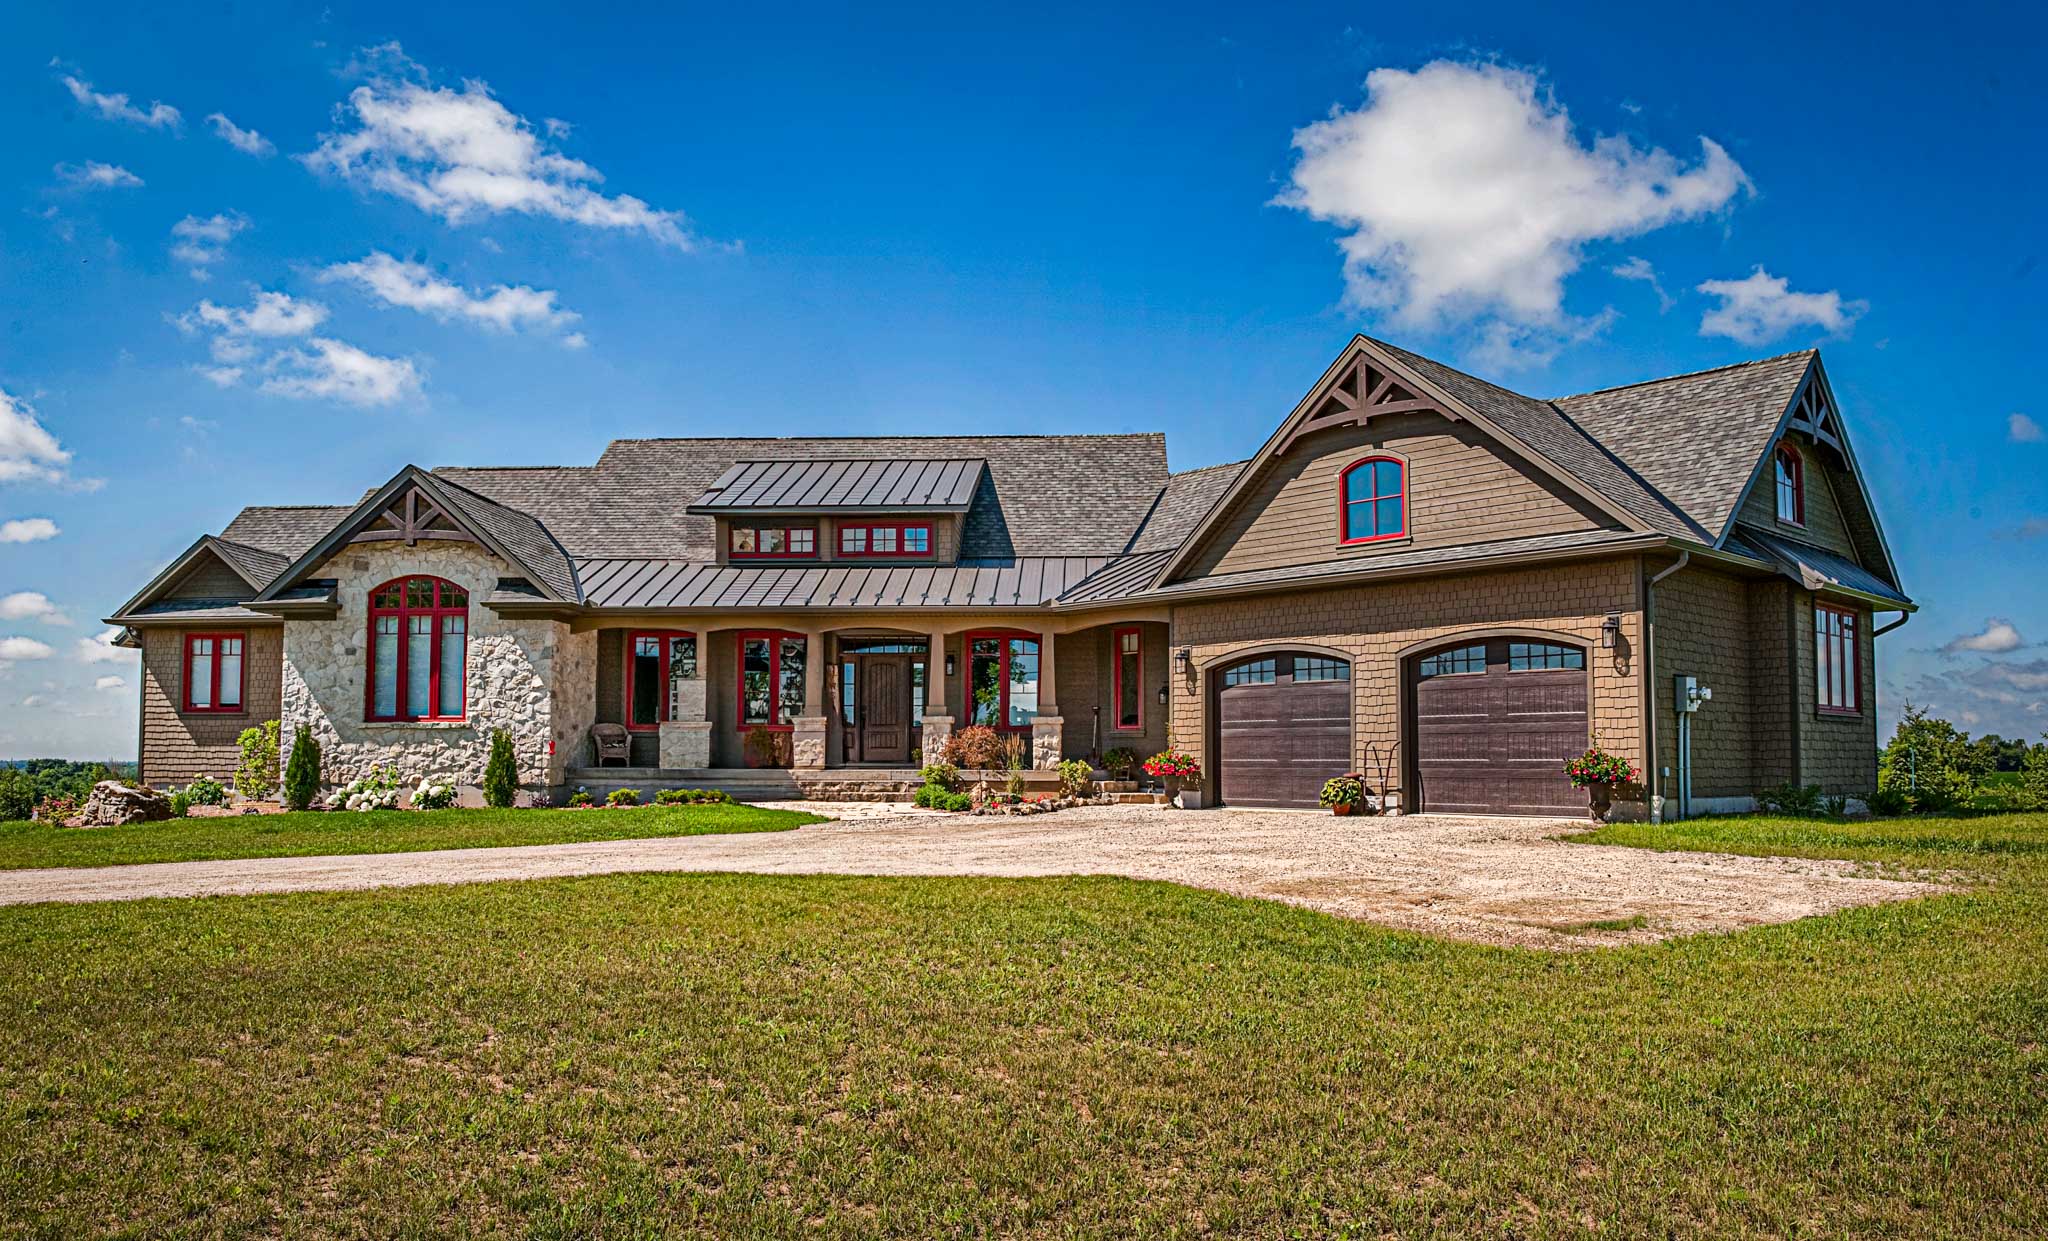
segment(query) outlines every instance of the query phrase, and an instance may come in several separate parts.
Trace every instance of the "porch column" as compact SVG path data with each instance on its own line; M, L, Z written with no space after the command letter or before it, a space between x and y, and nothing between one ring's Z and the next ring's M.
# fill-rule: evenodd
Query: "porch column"
M1042 631L1039 635L1039 695L1038 714L1032 722L1032 766L1037 769L1055 768L1062 758L1063 721L1056 703L1055 675L1055 633Z
M946 632L934 629L928 637L926 688L926 701L921 723L922 739L922 763L927 764L938 762L956 722L946 706Z
M709 768L712 724L708 719L706 687L702 672L709 653L706 647L706 635L699 633L687 639L695 653L693 676L682 676L676 671L679 654L673 647L670 652L671 671L669 717L660 724L658 731L658 763L663 769L698 770Z
M824 697L825 673L828 653L825 631L814 630L805 632L804 714L792 720L792 767L799 769L822 769L826 766L829 718Z

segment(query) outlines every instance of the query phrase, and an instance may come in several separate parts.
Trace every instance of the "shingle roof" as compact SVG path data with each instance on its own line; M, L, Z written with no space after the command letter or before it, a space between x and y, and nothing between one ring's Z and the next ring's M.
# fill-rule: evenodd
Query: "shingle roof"
M691 511L749 511L820 512L885 509L900 511L966 511L986 464L980 459L869 458L865 459L791 459L735 461L691 506Z
M311 505L307 506L255 506L244 508L218 537L229 542L280 555L288 562L296 558L327 534L333 526L353 511L354 505Z
M436 476L435 481L444 492L459 517L493 538L516 558L516 563L540 578L558 599L574 602L579 598L575 570L566 551L535 517L478 494L454 480Z
M1239 461L1182 472L1169 477L1156 505L1131 545L1134 552L1170 551L1179 547L1242 471L1248 462Z
M948 566L753 566L648 558L583 560L577 564L589 605L598 607L673 610L740 608L955 607L1042 606L1112 562L1108 557L1022 557L997 561L969 559Z
M1816 353L1806 350L1777 357L1561 398L1554 402L1565 414L1694 519L1716 541L1727 531L1743 492Z
M292 558L281 553L234 542L223 538L214 538L210 544L235 570L254 583L256 590L266 586L287 567Z

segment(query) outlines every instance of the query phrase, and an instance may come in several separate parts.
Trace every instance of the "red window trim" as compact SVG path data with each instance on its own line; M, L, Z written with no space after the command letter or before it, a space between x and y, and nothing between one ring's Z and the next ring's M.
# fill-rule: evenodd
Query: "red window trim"
M1793 486L1794 516L1789 518L1777 513L1777 479L1773 470L1773 500L1774 514L1779 522L1803 528L1806 524L1803 455L1795 445L1781 442L1777 451L1777 457L1788 462Z
M780 722L781 698L781 639L794 639L806 641L805 655L807 664L812 655L808 648L808 635L802 632L774 630L742 630L737 633L735 645L736 682L735 717L738 731L745 732L760 728L772 731L793 731L793 721ZM751 723L744 719L746 695L745 643L751 639L769 639L771 709L779 721L772 723ZM704 653L700 650L700 661Z
M836 556L843 558L903 558L916 559L929 558L935 554L936 544L934 528L930 522L910 521L906 522L856 522L838 526L835 536ZM898 533L898 550L885 552L873 551L873 532L880 529L895 529ZM922 528L926 533L926 549L922 551L902 551L904 531ZM845 547L845 534L853 530L864 530L868 532L867 544L870 550L852 551Z
M246 631L201 631L184 634L183 659L180 675L183 701L182 712L188 714L244 715L248 713L246 700L248 648ZM210 706L194 706L191 691L192 646L196 640L211 639L216 642L210 675ZM219 644L221 640L239 640L242 644L241 662L238 667L238 702L231 706L221 705L221 654Z
M628 731L648 732L657 731L660 723L671 720L670 696L665 692L660 695L657 705L657 724L633 724L633 700L634 688L633 665L637 640L644 637L660 639L660 680L665 689L670 683L671 648L669 638L696 637L695 631L640 629L628 630L624 651L622 719ZM703 653L699 650L699 666L701 674Z
M1143 636L1141 626L1118 626L1112 630L1112 674L1113 687L1111 732L1143 732L1145 711ZM1124 684L1122 639L1125 634L1137 634L1137 642L1138 720L1135 725L1122 725L1120 711Z
M1337 492L1339 546L1353 546L1409 537L1411 522L1408 489L1407 461L1388 453L1375 453L1354 461L1339 473ZM1374 494L1366 499L1352 501L1348 499L1348 478L1360 467L1383 461L1397 465L1400 469L1401 487L1397 497L1401 500L1402 529L1389 534L1379 534L1358 538L1345 537L1349 529L1348 512L1352 503L1370 506L1381 500L1396 496Z
M795 525L760 525L748 523L736 523L728 526L728 556L732 559L818 559L818 530L815 526ZM736 533L741 528L755 530L757 546L760 532L778 530L784 533L785 547L790 541L789 532L800 531L812 534L812 551L793 551L787 550L780 552L740 551L734 545Z
M365 652L364 721L376 723L457 722L465 721L468 702L466 676L468 636L467 603L459 607L441 606L441 590L445 585L463 591L466 600L472 592L461 585L433 575L413 574L388 580L371 589ZM407 618L419 615L433 616L428 695L433 712L424 716L405 713L410 645ZM460 615L465 621L463 634L464 658L463 712L452 715L440 713L443 618ZM398 616L400 621L395 648L395 715L383 716L375 714L376 658L376 621L383 616ZM434 606L426 608L407 607L405 583L420 580L434 582ZM397 585L401 602L397 608L375 606L374 600L385 589Z
M982 725L1000 732L1024 734L1030 732L1031 724L1013 725L1008 723L1011 684L1009 639L1018 638L1028 639L1038 644L1040 659L1040 702L1044 701L1043 665L1044 633L1014 629L983 629L968 631L962 637L963 671L962 699L967 713L968 726L976 726L972 694L973 643L979 638L994 638L1002 641L999 653L999 696L997 716L999 722L993 725Z
M1861 614L1852 608L1816 600L1816 630L1819 635L1819 617L1821 613L1833 614L1845 621L1845 632L1838 638L1830 639L1831 657L1830 667L1836 666L1846 657L1845 684L1849 687L1852 705L1829 705L1822 702L1820 677L1822 671L1817 658L1815 687L1817 711L1822 714L1838 716L1859 716L1863 711L1861 680Z

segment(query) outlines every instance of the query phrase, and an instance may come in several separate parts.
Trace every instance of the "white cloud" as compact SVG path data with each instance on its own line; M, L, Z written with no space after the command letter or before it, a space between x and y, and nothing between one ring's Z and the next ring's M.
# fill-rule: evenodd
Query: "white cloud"
M64 163L55 164L53 171L60 179L70 185L90 189L135 188L145 185L144 180L123 167L89 160L83 166Z
M89 664L123 661L137 654L131 649L114 646L114 641L123 632L118 628L109 627L93 637L77 639L73 655L81 662Z
M9 662L46 659L54 654L54 649L45 643L25 636L0 637L0 660Z
M123 689L127 684L125 678L115 675L97 677L94 682L94 690L109 691Z
M244 153L259 157L266 157L275 153L275 146L255 130L241 128L220 112L214 112L206 118L220 138Z
M386 304L421 311L442 320L461 319L503 331L529 328L544 331L560 331L581 317L556 306L557 292L523 286L494 285L488 294L441 279L423 264L399 260L384 252L374 252L362 260L331 266L320 274L322 281L347 281L355 283ZM573 348L583 344L579 333Z
M27 402L0 389L0 483L23 481L64 482L68 479L66 469L72 455L62 448L57 439L41 425L34 410Z
M241 309L221 306L205 299L175 322L187 332L204 328L223 333L230 343L223 349L215 351L217 359L224 361L248 360L254 348L234 338L251 337L279 337L305 335L318 327L328 316L328 309L321 303L292 297L282 292L257 290L249 308Z
M224 388L234 387L245 373L243 368L232 366L194 366L194 370L217 387Z
M1675 301L1662 286L1654 266L1646 259L1632 256L1625 261L1610 268L1610 274L1625 280L1647 283L1658 299L1660 312L1667 312L1673 308Z
M1833 336L1845 333L1868 308L1867 301L1845 301L1837 291L1818 293L1791 292L1785 278L1772 276L1760 266L1742 280L1708 280L1696 286L1698 291L1722 299L1722 305L1706 314L1700 323L1701 336L1721 335L1751 346L1764 344L1802 326L1812 325Z
M1987 653L2007 653L2025 646L2025 641L2011 622L2000 618L1987 619L1984 629L1979 633L1958 636L1943 647L1943 651L1950 653L1972 652Z
M39 592L29 591L19 591L0 598L0 620L16 621L21 620L35 620L54 625L67 625L71 622L52 602L48 597Z
M1562 309L1563 283L1581 264L1587 243L1633 236L1717 211L1751 188L1747 175L1719 144L1701 137L1701 159L1690 167L1663 149L1640 150L1620 135L1581 141L1565 111L1532 73L1497 65L1438 61L1412 72L1381 68L1367 76L1367 102L1296 131L1292 142L1299 154L1289 185L1274 201L1341 227L1348 301L1356 306L1388 309L1413 326L1492 318L1521 329L1570 329Z
M2010 440L2016 443L2038 443L2048 439L2048 434L2037 421L2024 413L2014 412L2008 416L2008 432Z
M47 696L42 694L30 694L21 700L20 705L24 708L38 708L47 704L49 700Z
M90 83L70 74L61 79L76 101L107 119L116 120L157 128L176 128L183 118L177 108L154 100L146 112L134 106L126 93L96 93Z
M336 400L360 406L390 405L420 390L421 377L412 360L374 355L338 340L312 336L306 343L308 348L280 351L266 361L263 391L287 397Z
M36 518L14 519L0 522L0 544L22 544L46 540L56 537L60 532L59 527L49 518Z
M204 218L188 215L171 227L172 242L171 255L178 260L191 265L190 272L194 279L203 280L210 278L209 268L223 258L227 247L234 237L250 227L248 219L239 212L233 211Z
M477 214L516 213L543 216L595 228L641 232L661 243L688 251L699 244L683 213L657 209L632 195L606 195L590 187L604 179L594 167L554 151L532 123L498 103L485 83L469 79L458 89L430 86L422 70L394 43L365 52L372 65L369 80L337 108L337 131L323 135L317 148L301 158L308 166L401 198L456 225ZM562 136L554 125L548 125L550 139Z

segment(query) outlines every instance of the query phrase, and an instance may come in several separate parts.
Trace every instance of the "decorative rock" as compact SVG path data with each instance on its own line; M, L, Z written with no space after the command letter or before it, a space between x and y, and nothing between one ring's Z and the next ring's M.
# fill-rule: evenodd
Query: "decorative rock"
M81 827L94 827L169 820L172 816L170 797L156 790L146 787L132 788L114 781L102 781L94 785L79 817L71 825Z

